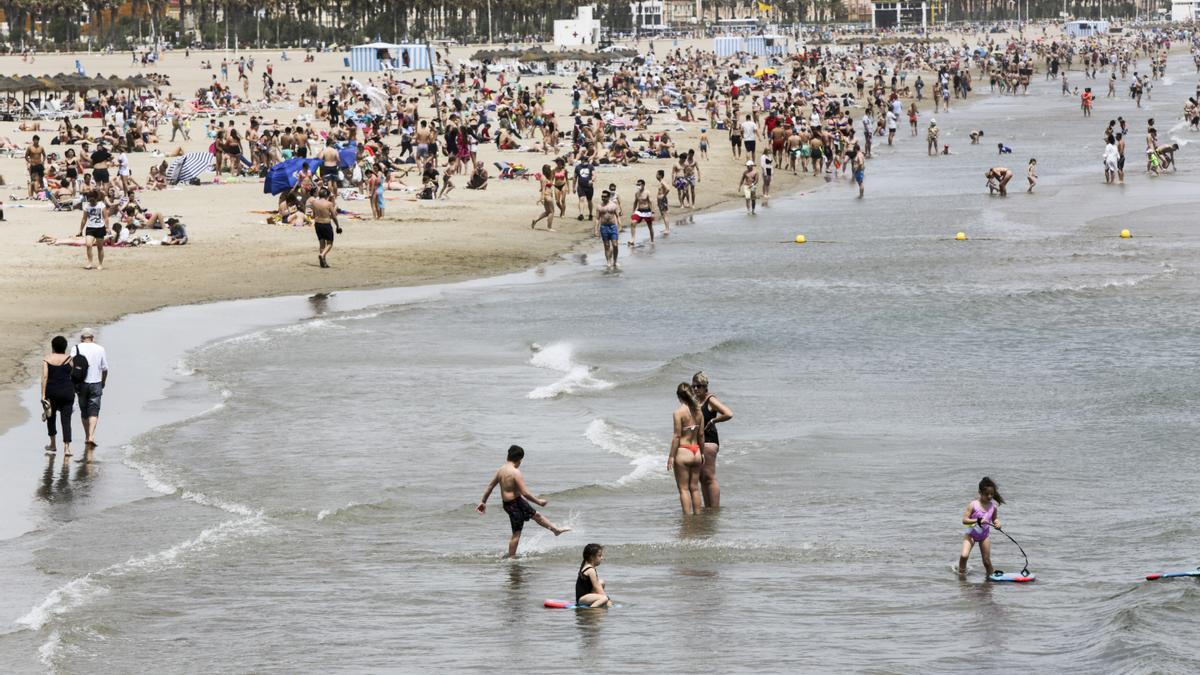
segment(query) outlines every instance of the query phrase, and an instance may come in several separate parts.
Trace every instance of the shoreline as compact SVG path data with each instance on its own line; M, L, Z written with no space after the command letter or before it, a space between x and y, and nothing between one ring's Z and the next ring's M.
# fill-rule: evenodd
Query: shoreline
M265 295L217 298L148 308L96 321L97 342L105 345L114 364L114 388L105 394L106 411L101 424L99 462L123 464L123 456L110 454L149 430L206 413L220 406L205 378L204 396L177 402L169 402L168 389L194 380L176 370L185 354L210 343L249 332L267 330L325 316L357 312L377 306L404 304L435 297L449 290L485 289L497 285L536 283L580 272L569 260L570 255L592 256L580 262L590 267L602 261L597 239L588 235L532 265L516 269L478 269L436 279L414 279L412 284L350 287L334 291L323 289L283 289ZM0 386L0 437L16 448L40 448L44 441L44 428L32 413L37 407L39 379L23 374ZM0 526L0 541L23 535L38 528L29 510L30 501L23 487L31 476L40 476L46 462L41 452L14 451L14 461L0 478L0 514L7 515ZM820 178L798 177L786 194L777 192L774 199L785 204L830 184ZM730 196L688 213L688 225L696 225L695 218L737 212L728 206L739 199ZM147 403L168 400L167 410L147 411ZM319 307L314 304L312 293L326 294ZM98 511L113 505L105 500L93 505ZM149 496L154 491L137 481ZM40 352L33 352L27 361L35 360Z
M458 269L428 271L424 274L401 274L363 283L351 282L332 290L324 283L325 277L315 275L299 284L279 283L272 287L244 292L235 287L210 293L197 293L192 297L160 302L153 298L110 312L99 312L65 324L45 320L23 333L18 330L4 336L7 341L35 345L23 353L11 355L0 376L0 436L29 421L29 410L21 402L21 394L26 387L37 383L40 377L37 365L53 335L65 335L73 343L73 333L84 326L106 327L130 316L174 308L250 300L276 299L320 292L329 293L388 290L446 285L481 280L524 272L555 262L564 256L588 250L600 253L598 241L589 230L570 233L568 241L553 247L540 256L528 256L524 259L500 256L477 260L474 266L463 265ZM778 201L800 197L828 185L821 177L780 175L773 186L787 186L771 196ZM684 212L672 212L672 220L679 221L738 208L740 197L715 190L711 200L700 200L704 205Z

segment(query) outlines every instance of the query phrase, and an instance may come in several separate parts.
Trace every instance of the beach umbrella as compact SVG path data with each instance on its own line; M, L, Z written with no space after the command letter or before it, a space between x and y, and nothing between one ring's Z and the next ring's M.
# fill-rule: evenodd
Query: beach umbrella
M353 167L357 161L358 153L358 147L356 143L352 141L339 148L338 152L339 158L339 167L345 169Z
M272 166L268 172L264 184L264 193L276 195L294 187L298 181L298 174L305 165L315 174L319 169L322 163L319 158L292 158Z
M21 86L18 80L5 76L0 76L0 92L11 92L22 91Z
M190 181L198 177L209 170L213 160L213 155L205 150L187 153L173 161L167 168L166 177L170 184L177 184Z
M774 75L777 73L776 69L768 67L764 67L766 68L761 68L755 72L754 76L757 78L761 78L765 75Z
M35 78L31 75L25 75L18 80L19 86L19 90L27 93L40 89L42 85L40 81Z

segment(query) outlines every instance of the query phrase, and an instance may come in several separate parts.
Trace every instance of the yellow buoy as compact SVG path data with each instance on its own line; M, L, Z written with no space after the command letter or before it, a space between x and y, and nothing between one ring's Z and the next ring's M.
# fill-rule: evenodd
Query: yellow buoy
M798 234L795 238L795 243L800 244L804 244L807 240L804 234Z
M1131 238L1131 233L1129 229L1123 229L1120 233L1120 238L1127 239Z
M967 240L967 236L965 232L959 231L955 236L955 240L960 241L965 241Z

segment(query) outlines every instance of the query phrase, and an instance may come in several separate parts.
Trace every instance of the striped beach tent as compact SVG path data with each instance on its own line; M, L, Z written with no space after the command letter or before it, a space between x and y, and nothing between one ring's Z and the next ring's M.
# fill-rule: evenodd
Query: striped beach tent
M411 69L424 70L428 69L432 59L429 46L422 44L397 44L377 42L351 47L350 70L357 72L371 72L392 69L407 70Z
M190 181L209 171L213 163L213 156L210 152L198 151L188 153L174 160L167 168L166 177L169 183L173 185Z

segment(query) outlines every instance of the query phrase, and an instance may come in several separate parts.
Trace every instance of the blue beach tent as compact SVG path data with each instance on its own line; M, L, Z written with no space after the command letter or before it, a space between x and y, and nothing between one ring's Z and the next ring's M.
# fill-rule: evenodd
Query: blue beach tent
M271 167L264 182L264 193L275 195L279 194L295 186L298 181L298 175L302 168L307 165L314 174L318 172L322 162L319 158L291 158Z

